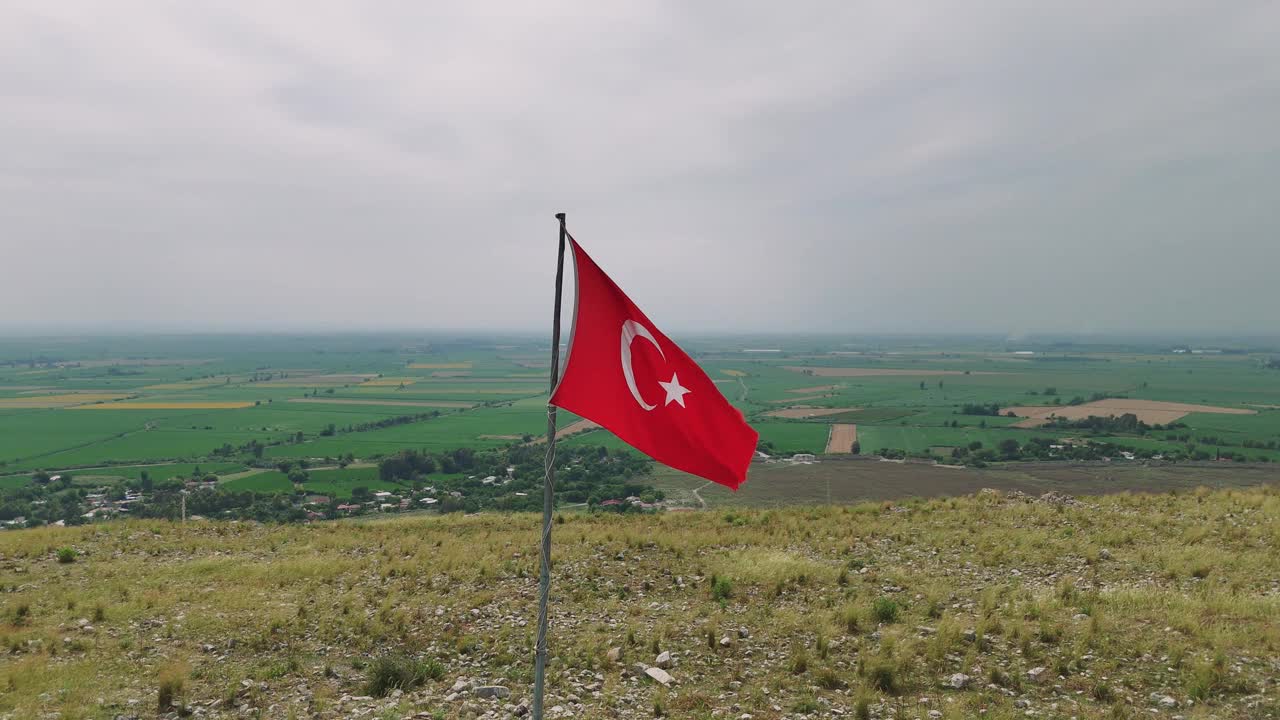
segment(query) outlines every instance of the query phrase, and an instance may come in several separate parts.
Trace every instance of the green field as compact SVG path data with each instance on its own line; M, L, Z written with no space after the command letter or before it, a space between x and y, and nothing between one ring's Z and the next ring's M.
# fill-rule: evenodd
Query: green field
M0 485L18 486L34 471L87 470L78 474L134 477L144 464L165 467L157 473L187 474L199 463L205 471L228 473L254 461L268 467L283 459L305 459L322 466L346 455L365 462L409 448L438 452L461 447L495 447L545 433L547 340L535 337L355 335L347 336L160 336L136 338L0 338ZM1035 405L1107 394L1133 399L1208 405L1257 411L1247 415L1194 412L1180 419L1186 428L1137 436L1094 435L1099 440L1159 453L1186 452L1188 446L1256 461L1280 461L1280 408L1280 376L1280 371L1263 367L1273 349L1221 346L1230 352L1174 353L1177 343L1027 341L1016 344L992 338L825 338L678 338L776 453L823 452L830 423L855 423L863 454L888 449L913 454L978 442L991 449L1003 440L1062 436L1050 430L1010 428L1016 418L959 414L964 404ZM805 420L772 419L766 413L791 406L849 409L844 412ZM604 429L564 439L566 443L624 447ZM313 480L313 484L337 493L354 486L346 476ZM284 489L267 476L230 485ZM745 353L743 347L778 347L779 353ZM78 393L93 409L75 409ZM253 443L262 445L260 458L249 453ZM562 426L577 419L562 412Z

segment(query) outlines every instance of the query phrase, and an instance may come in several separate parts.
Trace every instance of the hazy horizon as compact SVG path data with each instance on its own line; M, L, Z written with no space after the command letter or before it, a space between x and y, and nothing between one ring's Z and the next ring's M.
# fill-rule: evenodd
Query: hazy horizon
M564 1L530 5L302 3L224 7L211 3L9 4L0 11L0 255L10 272L0 288L0 331L3 335L243 332L545 332L549 322L558 210L567 212L570 230L659 327L674 335L710 332L1257 337L1275 333L1273 280L1280 258L1273 190L1280 178L1280 4L1143 1L1108 7L1003 1L924 8L891 3L653 3L626 7Z

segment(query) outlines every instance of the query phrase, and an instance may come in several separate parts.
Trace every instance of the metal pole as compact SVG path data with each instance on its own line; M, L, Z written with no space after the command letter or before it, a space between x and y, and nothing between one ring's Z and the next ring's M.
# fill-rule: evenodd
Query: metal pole
M532 714L533 720L543 720L543 705L547 648L548 604L550 581L550 564L552 517L554 508L555 459L556 439L556 407L548 402L547 413L547 450L545 459L544 502L541 545L541 569L539 589L539 607L535 662L535 681ZM559 373L560 320L565 246L566 242L566 215L558 212L555 217L559 220L559 243L557 263L551 352L550 389L554 392Z

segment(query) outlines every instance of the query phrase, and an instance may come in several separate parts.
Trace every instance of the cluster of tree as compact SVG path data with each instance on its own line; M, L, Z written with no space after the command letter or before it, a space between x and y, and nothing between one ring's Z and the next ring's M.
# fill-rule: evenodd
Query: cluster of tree
M961 406L960 414L966 415L987 416L1000 416L1000 407L998 403L982 404L975 404L967 403Z
M303 431L298 431L280 439L269 440L265 443L256 439L238 446L233 446L227 442L211 451L212 455L219 458L239 457L247 463L252 464L252 460L261 459L267 447L289 444L299 444L305 442L306 436ZM391 417L369 422L350 425L340 428L331 423L320 430L319 436L328 437L339 434L371 431L438 418L441 412L435 411Z
M414 488L430 485L443 495L455 491L463 493L463 509L535 510L541 508L541 492L544 472L545 446L515 444L503 448L479 451L467 447L439 453L411 450L383 459L379 464L379 477L385 481L400 482ZM641 480L651 466L651 461L630 451L586 446L561 446L555 455L557 498L566 503L585 503L595 506L608 500L624 500L628 497L650 498L650 502L662 499L662 494Z
M1266 362L1264 366L1269 369L1276 369L1280 370L1280 357L1272 357Z
M1047 427L1064 430L1081 430L1093 433L1104 434L1118 434L1145 435L1153 428L1139 419L1135 413L1125 413L1118 416L1091 416L1081 419L1070 419L1062 417L1054 417L1049 420Z

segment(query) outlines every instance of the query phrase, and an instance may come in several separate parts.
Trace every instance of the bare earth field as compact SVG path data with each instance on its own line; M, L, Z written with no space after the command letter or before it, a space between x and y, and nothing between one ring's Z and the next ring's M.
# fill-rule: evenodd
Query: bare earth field
M1178 420L1191 412L1248 415L1257 414L1256 410L1145 400L1112 398L1071 406L1017 406L1000 409L1002 415L1009 413L1028 419L1012 425L1015 427L1035 427L1044 423L1054 416L1074 420L1084 419L1093 416L1103 417L1131 413L1137 416L1139 420L1148 424L1167 424Z
M861 409L856 407L833 408L790 407L792 408L769 411L763 414L772 417L777 417L791 419L800 419L838 414L855 411Z
M292 398L287 402L300 403L333 404L344 405L364 405L422 407L435 408L468 408L473 407L474 403L459 401L429 400L418 401L396 400L327 399L322 398Z
M586 431L595 429L601 426L589 420L581 419L569 425L558 429L556 433L558 439ZM531 441L529 444L534 445L545 443L547 437L541 436Z
M796 366L784 366L787 370L820 377L863 377L886 376L912 376L989 375L1000 375L1006 373L974 371L970 372L951 370L920 370L898 369L855 368L814 367Z
M831 424L828 439L824 453L829 454L847 454L852 452L852 447L857 438L857 426L853 424Z

